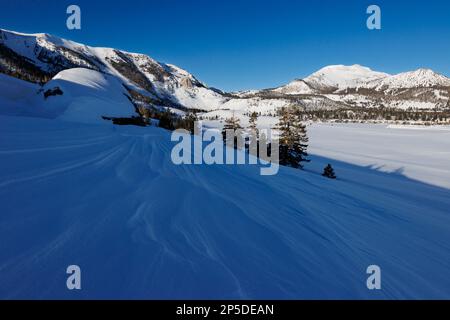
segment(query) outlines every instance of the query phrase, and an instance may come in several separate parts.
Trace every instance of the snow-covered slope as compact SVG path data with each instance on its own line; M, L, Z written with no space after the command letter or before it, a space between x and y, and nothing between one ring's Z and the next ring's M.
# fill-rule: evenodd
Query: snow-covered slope
M275 92L287 94L291 95L306 94L310 94L315 92L314 89L309 86L304 80L298 79L297 79L284 86L277 88L273 90Z
M0 116L0 298L58 298L67 299L100 298L194 299L229 298L290 299L313 298L403 299L407 298L450 299L450 190L405 178L400 170L391 173L313 155L306 172L282 167L277 176L261 177L258 166L175 166L170 161L171 144L169 132L154 127L144 128L85 125L51 120ZM396 157L388 158L383 127L330 131L319 127L312 130L311 145L316 151L336 152L354 161L382 165L390 159L390 166L418 172L428 166L428 158L416 157L412 161L408 154L395 151L415 142L414 131L398 132L389 147ZM439 146L440 150L449 150L449 133L420 132L422 144ZM74 264L81 266L82 291L69 291L66 287L66 267ZM366 288L367 266L378 264L382 271L382 291L371 291ZM339 180L329 181L319 175L327 162L334 164ZM445 163L446 153L432 152L428 156L435 159L434 163ZM450 181L449 167L438 167L441 176ZM354 142L361 148L355 153ZM361 154L372 158L358 158Z
M110 48L96 48L77 43L46 34L24 34L0 29L0 72L17 75L23 79L38 82L46 82L59 72L70 68L85 68L113 75L129 87L152 98L158 98L161 104L171 104L175 107L179 106L186 108L210 110L216 108L224 101L224 97L216 90L211 89L199 81L192 75L176 66L160 63L145 55L127 52Z
M28 116L56 119L68 121L88 123L104 123L101 117L130 117L136 115L135 108L127 97L127 92L122 84L116 77L85 68L75 68L62 71L42 87L38 85L11 77L0 73L0 115Z
M33 115L33 107L38 95L40 88L38 85L11 77L0 73L0 115Z
M92 70L81 68L75 68L60 72L49 82L43 87L44 91L51 90L58 88L62 90L63 95L50 96L41 103L47 113L53 114L53 116L66 121L70 121L90 123L101 123L102 116L109 117L131 117L136 115L134 108L126 96L127 92L117 78Z

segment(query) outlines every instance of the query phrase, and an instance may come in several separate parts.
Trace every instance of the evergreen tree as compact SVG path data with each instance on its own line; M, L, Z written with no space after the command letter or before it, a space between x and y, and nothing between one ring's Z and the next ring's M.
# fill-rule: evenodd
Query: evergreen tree
M279 122L276 128L279 130L279 159L281 165L290 166L296 168L302 168L303 166L300 162L307 162L307 148L308 139L306 130L306 126L302 122L302 117L300 112L293 107L289 107L280 109Z
M195 112L190 111L182 120L181 119L177 125L177 128L182 128L187 130L193 135L195 132L195 123L199 120Z
M256 112L254 112L250 114L249 125L249 129L250 129L252 133L256 133L256 138L258 137L259 131L257 127L258 113Z
M226 136L227 130L233 130L234 133L237 134L236 131L242 129L241 125L240 124L240 120L233 114L231 118L227 118L225 121L225 123L222 132L223 140L226 145L227 143L227 138ZM234 140L234 145L236 148L237 144L237 137L238 139L237 135Z
M330 164L328 164L324 169L324 171L322 175L325 177L332 179L336 179L337 178L335 174L334 170Z
M165 112L161 114L159 121L159 127L161 127L170 130L175 130L173 118L172 114L169 109L165 109L167 110Z
M249 130L250 130L248 138L247 137L246 147L252 155L259 156L259 147L258 143L259 137L259 131L257 127L258 113L254 112L250 114L249 125Z

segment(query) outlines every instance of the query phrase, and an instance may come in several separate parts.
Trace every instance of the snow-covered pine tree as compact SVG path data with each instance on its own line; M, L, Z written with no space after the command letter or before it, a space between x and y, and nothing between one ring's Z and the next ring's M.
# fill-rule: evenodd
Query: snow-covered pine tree
M249 130L250 130L247 144L246 146L251 154L257 156L259 155L259 147L258 143L259 137L259 131L257 127L258 113L253 111L250 115L249 122Z
M250 114L249 123L249 128L253 134L254 131L258 137L258 127L257 129L258 114L257 112L253 112Z
M328 164L324 169L324 171L322 175L325 177L332 179L336 179L337 178L335 174L334 170L331 165L332 164Z
M237 135L238 133L242 128L240 124L240 120L236 117L235 118L234 112L232 116L232 117L226 119L225 122L222 132L223 140L225 144L228 144L227 139L227 130L231 130ZM237 144L237 137L235 137L234 141L234 145L236 148ZM235 131L240 130L237 132Z
M279 130L279 150L280 148L279 160L281 165L290 166L296 168L303 168L302 162L307 162L307 155L308 139L305 125L303 124L303 120L300 112L294 106L290 106L281 109L279 113L279 122L276 128Z

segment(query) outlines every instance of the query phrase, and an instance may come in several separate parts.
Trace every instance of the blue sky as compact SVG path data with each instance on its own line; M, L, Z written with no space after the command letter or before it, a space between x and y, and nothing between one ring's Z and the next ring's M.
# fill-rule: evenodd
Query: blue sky
M160 61L175 64L187 70L209 85L225 90L238 90L274 87L305 76L324 66L332 64L362 64L376 70L393 73L426 67L450 76L450 2L445 0L409 1L404 0L386 1L346 0L336 1L254 0L228 1L210 0L144 0L140 1L62 0L32 0L1 3L0 27L25 32L46 32L91 45L114 47L134 52L145 53ZM82 11L82 31L69 31L66 27L66 9L69 4L78 4ZM382 10L382 31L371 31L366 28L366 8L371 4L378 4Z

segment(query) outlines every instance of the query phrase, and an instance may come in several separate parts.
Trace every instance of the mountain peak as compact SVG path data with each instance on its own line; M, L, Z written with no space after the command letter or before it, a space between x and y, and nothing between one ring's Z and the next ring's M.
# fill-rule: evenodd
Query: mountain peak
M387 88L391 89L410 88L416 88L421 87L425 88L434 87L450 87L450 78L449 78L430 69L426 68L420 68L414 71L405 72L385 78L380 81L376 81L368 85L371 87L379 89L383 89Z
M367 67L357 64L349 66L343 65L331 65L323 68L303 80L314 88L322 89L331 88L340 89L357 87L369 81L377 80L389 76L389 74L374 71Z

